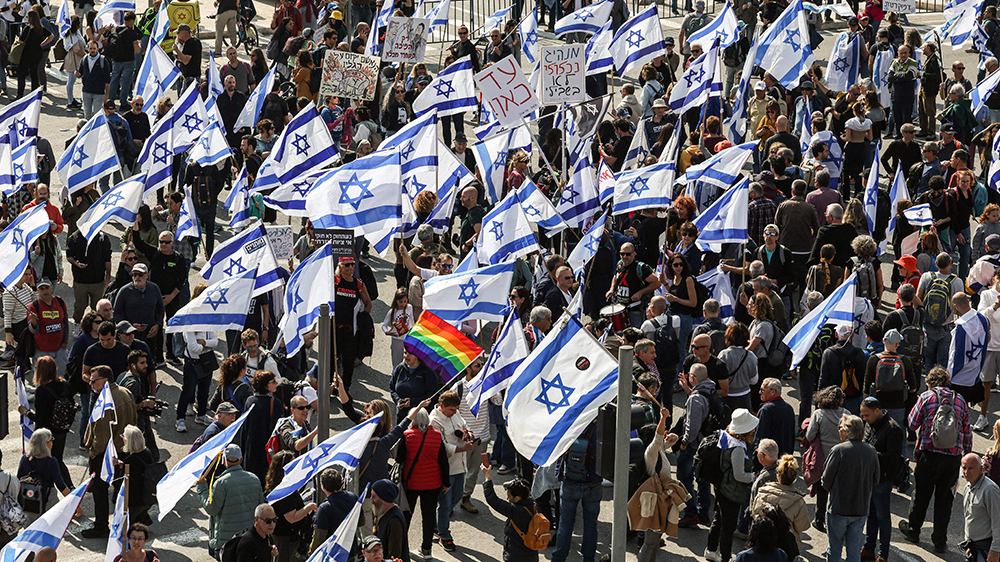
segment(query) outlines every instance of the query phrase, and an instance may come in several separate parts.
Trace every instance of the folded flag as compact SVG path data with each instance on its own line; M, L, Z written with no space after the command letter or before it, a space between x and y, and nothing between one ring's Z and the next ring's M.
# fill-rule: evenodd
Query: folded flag
M267 95L271 92L274 81L276 79L277 65L271 67L271 69L265 76L250 95L236 121L233 126L232 133L244 127L254 128L257 125L258 119L264 105L264 101Z
M618 75L623 76L631 69L637 67L659 56L665 52L665 44L655 2L623 24L614 35L610 48Z
M585 48L586 76L608 72L614 67L614 58L611 52L611 44L614 36L613 31L613 21L609 20L604 25L600 27L588 41Z
M111 411L114 416L115 421L109 422L113 424L117 423L117 416L113 399L109 385L105 384L102 388L101 392L98 394L93 406L92 413L90 414L89 423L96 423L105 417L107 411Z
M512 309L488 358L485 365L469 384L469 394L466 400L473 415L478 416L482 403L507 388L510 378L521 363L528 357L529 353L523 332L523 328L516 309Z
M160 41L151 40L141 63L137 77L134 92L143 98L143 113L152 114L155 110L158 102L181 76L180 70L163 50L160 45ZM165 37L169 22L169 18L165 15L167 3L163 2L160 11L164 13L164 26L162 30ZM159 30L160 20L160 14L158 13L155 27Z
M404 345L407 350L418 357L429 367L440 375L446 383L460 373L484 351L463 333L428 310L424 310L416 323L407 333L404 339Z
M435 277L425 282L423 301L424 309L432 313L443 321L454 324L472 319L478 319L486 321L498 321L503 319L509 308L508 296L515 269L516 261L508 262L464 272Z
M240 330L245 323L257 274L256 268L247 271L240 275L228 277L210 286L197 297L193 299L176 312L168 321L164 333L179 333L183 332Z
M537 8L533 8L528 14L519 24L518 31L522 39L522 43L521 48L528 62L533 64L539 60L539 52L537 28L538 27L537 14Z
M0 280L0 287L10 287L21 278L29 263L29 254L36 240L48 231L50 227L50 221L45 206L49 203L43 203L19 214L12 223L0 232L0 263L5 264L5 269Z
M105 562L114 562L117 557L120 561L122 559L118 557L124 554L122 548L124 535L129 526L129 512L125 503L125 498L126 490L130 487L122 485L117 497L106 548L106 555ZM113 450L116 448L112 446L108 450Z
M579 8L556 21L555 32L558 37L568 33L577 33L596 34L604 24L610 21L613 4L613 0L603 0L593 4Z

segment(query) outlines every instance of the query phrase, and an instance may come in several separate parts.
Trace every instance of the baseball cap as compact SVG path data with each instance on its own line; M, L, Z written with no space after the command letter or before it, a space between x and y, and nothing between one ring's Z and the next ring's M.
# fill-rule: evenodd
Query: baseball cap
M456 143L459 142L468 142L467 136L463 133L458 133L460 134L456 134L454 139Z
M851 25L858 25L859 23L859 19L855 16L851 16L848 20L848 24Z
M362 540L362 546L363 550L370 551L374 546L378 545L382 546L382 543L378 536L373 535L369 535Z
M885 333L883 337L883 342L887 344L898 344L902 342L903 338L900 332L896 329L891 329Z
M955 133L955 129L952 123L946 123L942 125L941 130L942 133L950 133L954 134Z
M104 109L114 111L117 107L115 101L110 99L105 102L104 101L103 107Z
M241 460L243 456L241 448L238 445L230 443L224 450L224 456L227 461L237 461Z
M228 402L222 402L215 410L216 414L238 414L239 410L232 403Z
M800 88L803 90L814 90L815 88L813 82L809 80L806 80L801 83Z
M191 27L187 24L179 24L176 30L178 33L182 31L185 31L189 33L191 32Z
M755 83L754 90L757 91L766 91L767 89L766 83L762 80L760 80Z
M135 327L130 323L126 320L121 320L116 326L116 332L120 334L129 334L137 331Z
M664 40L665 45L670 46L675 46L675 39L671 36L667 36Z
M431 78L430 77L425 75L422 75L418 77L417 76L416 81L417 83L421 83L426 84L430 82Z
M695 6L696 10L700 11L705 9L705 4L704 0L698 0L695 4Z
M149 272L148 268L145 264L141 263L137 263L132 269L132 273L139 273L146 274Z
M53 285L50 279L46 278L42 278L37 282L36 287L49 286L51 287Z
M992 234L987 236L985 240L986 247L991 250L995 250L1000 249L1000 235L996 234Z
M844 324L837 326L837 333L838 339L842 339L847 337L853 334L853 328L851 325Z

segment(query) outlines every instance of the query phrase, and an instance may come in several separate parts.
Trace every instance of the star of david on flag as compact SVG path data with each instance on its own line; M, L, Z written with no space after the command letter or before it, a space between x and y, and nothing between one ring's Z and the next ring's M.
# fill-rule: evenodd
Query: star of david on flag
M555 32L558 37L568 33L578 33L595 34L610 20L613 0L602 0L602 1L580 8L559 19L555 25Z
M76 137L60 158L57 167L60 179L71 195L88 184L95 183L105 176L121 170L113 138L103 111L97 113L81 128Z
M528 14L518 25L518 31L522 38L521 49L529 63L533 64L539 60L539 52L537 28L538 28L537 15L537 8L531 10Z
M257 274L253 292L254 297L281 286L283 280L278 271L279 267L264 226L255 218L247 228L215 248L215 251L200 271L201 276L211 284L215 284L233 275L238 275L245 271L256 268Z
M264 191L292 181L296 178L326 167L339 161L340 157L326 124L313 104L309 104L290 120L261 166L251 189L252 193Z
M802 0L793 0L768 29L758 39L754 63L772 75L786 88L795 86L815 59L809 41L808 26Z
M307 257L293 272L287 283L285 294L285 315L279 320L279 328L285 341L287 353L294 354L304 345L302 338L314 325L319 317L320 304L327 303L334 310L334 296L332 279L335 275L335 266L331 247L328 242Z
M472 319L480 319L484 321L502 321L509 310L508 296L516 261L507 262L470 271L435 277L425 282L424 307L446 322L453 324Z
M162 49L159 41L150 41L139 69L134 90L136 95L141 96L144 101L142 111L151 115L155 110L157 102L166 94L177 80L181 78L180 69L174 65L172 60ZM165 25L162 30L165 37L170 18L166 17L166 3L162 3L160 12L163 12ZM158 12L156 25L160 26L160 16Z
M511 191L503 201L487 213L482 222L483 229L475 244L475 250L480 263L497 264L540 250L529 221L520 204L515 191ZM484 233L489 232L489 236Z
M5 266L0 283L3 287L10 287L19 280L28 266L30 249L38 238L48 231L50 226L48 215L45 208L48 203L44 203L19 214L0 234L0 260Z
M145 174L140 173L116 185L99 198L78 220L77 226L88 242L92 241L107 223L112 221L126 228L131 228L137 218L139 208L142 204L145 185Z
M225 136L221 123L213 120L204 131L198 141L189 152L188 161L195 163L203 167L213 166L232 157L232 151Z
M583 237L571 253L567 260L568 265L573 269L574 275L578 275L582 273L586 265L596 254L600 246L602 240L609 211L606 211L600 218L596 220L586 232Z
M643 64L662 54L665 50L664 40L657 12L657 6L652 4L622 25L615 34L612 40L610 48L618 74L623 76L633 68L639 67ZM601 23L607 22L606 18Z
M440 72L413 102L413 111L418 116L423 116L426 112L436 109L439 116L447 116L462 113L477 106L477 103L471 56L466 56L457 60Z
M207 110L200 94L199 85L195 80L178 99L171 111L171 115L173 123L172 132L175 155L184 153L195 146L209 122Z
M730 4L726 3L715 17L708 23L684 39L690 45L701 45L704 49L719 39L719 49L724 49L737 41L739 34L738 20Z
M246 318L246 312L249 308L257 273L256 268L249 269L242 267L222 280L211 285L197 297L184 306L168 320L165 333L174 333L202 331L222 331L242 328Z

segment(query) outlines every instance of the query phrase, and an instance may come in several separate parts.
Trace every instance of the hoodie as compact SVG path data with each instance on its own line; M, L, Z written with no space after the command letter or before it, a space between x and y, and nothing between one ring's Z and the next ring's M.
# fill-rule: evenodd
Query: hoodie
M707 418L710 410L708 396L711 392L715 392L715 382L707 377L706 379L698 383L688 397L685 407L684 433L681 442L691 447L697 447L706 433L703 429L703 425Z
M626 106L631 112L631 116L629 119L633 125L637 125L642 115L642 107L638 100L634 94L629 94L623 97L622 101L617 104L615 108L616 111Z

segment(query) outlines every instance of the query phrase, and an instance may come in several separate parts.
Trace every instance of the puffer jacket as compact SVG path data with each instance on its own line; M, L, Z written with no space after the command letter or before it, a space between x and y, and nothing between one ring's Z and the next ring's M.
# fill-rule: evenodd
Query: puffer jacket
M210 517L209 528L209 547L219 549L237 533L254 526L254 512L257 506L266 502L259 479L253 474L243 469L242 465L232 465L216 478L210 492L209 483L198 483L197 490L200 501Z
M768 482L759 488L751 509L753 517L761 516L766 505L774 505L783 511L789 520L797 540L801 545L800 534L810 527L810 520L804 494L793 485L784 485L777 482Z

